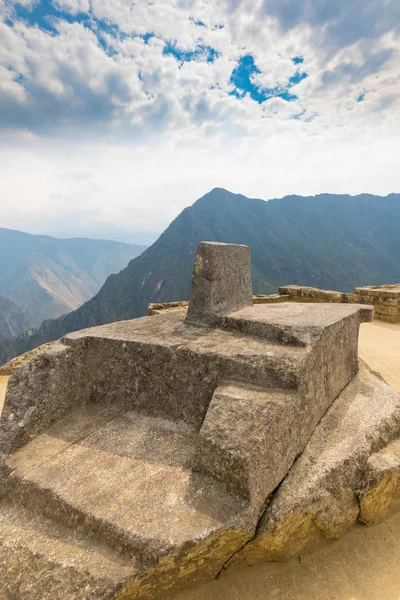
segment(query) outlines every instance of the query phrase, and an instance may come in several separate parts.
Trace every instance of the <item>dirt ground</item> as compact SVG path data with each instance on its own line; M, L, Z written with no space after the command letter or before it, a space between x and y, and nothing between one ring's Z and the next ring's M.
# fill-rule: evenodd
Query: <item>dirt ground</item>
M0 415L3 407L4 399L4 398L7 386L8 377L4 376L0 376Z
M312 555L304 557L303 563L296 561L286 564L265 563L255 566L229 571L218 580L195 590L185 592L177 596L175 600L400 600L400 514L390 520L376 527L370 528L358 526L339 541ZM380 373L391 386L400 390L400 324L394 325L378 321L361 325L359 355L372 368Z
M400 390L400 324L391 324L376 320L371 323L363 324L360 329L359 350L359 355L371 368L380 373L389 384L394 388Z
M358 526L337 542L312 555L305 556L302 563L297 560L288 564L267 563L228 572L218 580L193 591L188 591L177 596L175 600L400 600L400 514L389 521L373 528Z

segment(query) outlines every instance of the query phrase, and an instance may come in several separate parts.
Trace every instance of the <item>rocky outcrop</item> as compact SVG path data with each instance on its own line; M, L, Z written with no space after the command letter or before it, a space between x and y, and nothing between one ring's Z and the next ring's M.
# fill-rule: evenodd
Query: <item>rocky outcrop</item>
M269 503L257 529L255 537L232 559L232 563L244 562L248 564L264 560L277 561L287 560L314 550L325 543L339 538L359 520L371 523L377 520L372 518L373 510L383 520L400 507L400 500L398 484L400 477L399 456L389 450L399 448L399 441L377 454L392 439L400 436L400 395L392 390L382 379L362 364L357 374L332 405L314 431L304 451L290 470ZM388 463L382 468L382 458L388 456L392 458L389 469ZM380 470L376 470L377 456L381 466ZM369 505L370 515L366 516Z
M37 356L43 353L44 350L49 348L53 344L49 343L38 347L9 361L4 365L0 369L0 376L10 376L17 372L21 368L26 364L30 362Z
M388 518L400 510L400 439L389 444L380 451L370 456L367 462L363 480L358 494L360 506L360 519L363 523L372 524L378 523Z
M241 250L230 250L217 244L201 244L196 262L208 268L196 268L196 290L207 289L191 316L179 305L156 316L116 323L72 333L38 353L11 377L0 423L0 543L0 595L18 600L91 599L164 599L187 585L195 585L238 563L285 559L301 554L344 534L358 519L374 521L396 510L396 468L373 471L374 458L400 436L400 395L364 366L359 370L357 347L359 324L372 318L372 307L357 304L285 303L251 305L247 273L234 275L244 286L228 287L231 269L237 270ZM384 506L368 499L375 488L378 497L383 484L387 492ZM233 295L222 303L219 291Z

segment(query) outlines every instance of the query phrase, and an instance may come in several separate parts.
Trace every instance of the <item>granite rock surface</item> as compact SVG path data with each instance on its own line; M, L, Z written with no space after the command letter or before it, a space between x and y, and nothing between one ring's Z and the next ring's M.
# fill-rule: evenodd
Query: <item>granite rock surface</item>
M302 554L343 535L358 520L371 523L390 516L398 507L400 412L400 395L358 360L357 347L359 324L372 318L373 308L355 304L250 303L248 249L203 243L198 256L211 262L195 269L194 279L208 277L209 295L202 293L195 319L188 318L181 306L151 317L115 323L70 334L31 356L10 379L0 424L0 597L16 600L160 599L219 575L225 569L238 563L288 559ZM237 274L238 285L226 302L214 301L225 294L232 264L242 265ZM202 287L205 281L196 281L193 294Z

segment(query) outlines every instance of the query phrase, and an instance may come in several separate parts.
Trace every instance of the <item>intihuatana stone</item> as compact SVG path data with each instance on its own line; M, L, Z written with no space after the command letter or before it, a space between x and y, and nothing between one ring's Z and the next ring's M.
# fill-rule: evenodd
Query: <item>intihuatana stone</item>
M188 318L185 306L178 302L152 316L74 332L35 354L10 379L0 426L0 597L16 600L122 600L166 598L179 590L217 576L224 569L238 562L287 559L343 534L362 514L372 521L397 509L395 469L373 470L377 454L400 435L400 395L358 362L357 349L359 324L372 318L373 307L354 304L273 303L252 305L249 251L247 247L204 243L198 249ZM383 506L375 501L384 480L389 493Z
M187 317L188 321L196 324L215 325L221 316L244 307L252 305L252 293L250 255L250 248L244 245L224 244L212 242L202 242L198 247L193 270L192 287L191 295Z

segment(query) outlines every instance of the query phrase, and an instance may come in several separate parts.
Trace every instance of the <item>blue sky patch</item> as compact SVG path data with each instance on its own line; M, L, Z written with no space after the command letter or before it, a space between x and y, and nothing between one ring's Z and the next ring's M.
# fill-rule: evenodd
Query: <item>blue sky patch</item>
M144 41L145 44L148 44L149 40L155 37L155 34L151 32L150 32L140 36Z
M22 19L30 26L36 26L49 33L58 33L55 24L57 20L63 20L71 24L78 23L83 25L95 33L101 32L109 34L114 37L122 34L117 25L112 24L105 20L98 19L90 13L82 12L73 14L65 10L60 9L53 4L50 0L41 0L32 5L27 6L17 3L14 8L14 15L16 19Z
M302 117L306 114L306 110L304 108L301 112L296 114L291 117L291 120L301 120Z
M58 32L56 26L57 20L61 20L71 23L79 23L91 31L96 35L98 42L106 54L111 55L117 54L114 50L108 46L104 34L107 34L116 39L125 39L131 37L139 37L143 39L146 44L155 34L151 32L141 35L134 34L130 35L123 33L118 26L103 19L96 18L91 12L87 13L82 12L74 14L59 8L53 4L51 0L41 0L32 5L26 6L16 3L13 10L13 14L14 20L22 20L32 27L37 27L46 32L56 36ZM13 20L8 24L13 25Z
M32 5L25 6L18 3L15 4L13 11L15 18L24 20L30 26L36 26L45 31L53 34L57 32L53 24L55 18L62 14L64 14L57 10L55 8L49 0L43 0ZM67 17L72 16L68 13L65 13Z
M176 42L167 42L164 48L163 53L165 55L171 55L177 60L182 63L192 61L204 61L211 63L215 61L220 55L215 49L209 46L202 45L198 45L194 50L183 50L178 47Z
M298 71L290 78L288 83L285 87L279 86L272 88L263 88L259 87L253 82L252 77L261 72L256 65L253 56L249 54L240 58L237 66L233 71L229 82L234 85L234 90L230 93L238 98L242 98L249 94L252 99L260 104L272 98L279 97L289 102L297 100L297 96L290 91L292 87L298 84L304 79L308 77L307 73L301 73Z
M289 80L289 86L291 87L298 84L299 83L308 77L308 74L303 72L304 73L300 73L298 70Z
M362 102L365 98L366 94L364 93L362 93L362 94L358 96L357 101L358 103Z
M125 39L131 37L141 37L146 45L154 37L154 33L150 32L140 35L133 33L129 35L121 31L117 25L109 23L108 21L96 18L91 11L87 13L78 13L74 14L65 9L60 9L50 0L41 0L31 5L27 6L18 3L14 4L12 17L8 24L12 26L16 20L22 20L32 27L37 27L51 35L58 35L57 22L62 21L70 23L79 23L91 31L96 35L99 44L107 55L111 56L118 53L107 43L105 33L116 39ZM204 61L210 63L214 62L220 55L214 48L200 44L193 50L183 50L174 42L167 42L163 51L163 55L172 55L182 64L188 61ZM192 22L198 26L206 27L204 22L190 18Z
M194 24L201 27L206 27L206 25L203 21L199 20L196 20L192 17L190 17L189 20Z
M292 58L292 62L297 65L300 64L304 63L304 58L300 56L297 56Z

